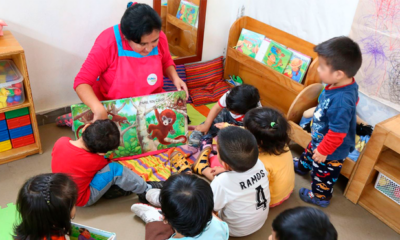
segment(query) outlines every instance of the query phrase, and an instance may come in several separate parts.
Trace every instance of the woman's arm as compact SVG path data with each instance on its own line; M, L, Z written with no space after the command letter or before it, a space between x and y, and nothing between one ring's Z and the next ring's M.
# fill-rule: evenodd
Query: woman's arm
M79 97L82 101L85 104L91 109L94 114L94 117L93 121L95 121L99 119L107 119L108 117L107 111L98 99L94 92L92 87L88 84L81 84L76 87L76 91Z
M179 77L177 73L174 65L171 65L165 69L165 73L168 78L172 81L177 89L178 90L184 90L186 93L186 100L188 99L189 95L188 89L186 83Z

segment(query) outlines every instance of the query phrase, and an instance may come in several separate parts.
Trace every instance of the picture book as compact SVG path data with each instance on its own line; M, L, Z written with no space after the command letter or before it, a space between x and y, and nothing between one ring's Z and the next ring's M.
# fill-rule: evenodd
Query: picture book
M308 56L289 48L289 50L293 52L293 53L289 62L285 70L284 71L284 75L300 83L301 83L306 73L308 67L311 61L311 57Z
M104 101L102 102L108 114L108 118L115 122L121 134L120 141L120 146L116 149L107 153L105 157L112 159L131 156L182 145L187 141L186 132L187 134L187 119L186 96L185 91L175 91L125 99ZM92 122L94 115L87 105L83 104L77 104L71 106L73 121L73 126L77 140L82 134L82 130L85 125Z
M177 12L176 17L177 18L181 20L183 20L184 17L186 12L186 3L185 1L181 1Z
M257 61L262 62L265 55L268 49L269 45L271 41L272 40L268 38L266 37L265 37L262 42L258 51L255 58Z
M273 41L271 41L271 42L265 55L264 54L263 63L264 63L268 66L281 73L284 71L293 53L282 45Z
M187 2L186 4L186 8L185 13L183 19L183 21L193 26L196 26L197 19L199 11L199 7L198 6Z
M265 36L254 32L243 28L242 30L238 41L236 47L237 50L253 58L255 58L258 51L263 40L264 40Z
M71 235L69 239L72 240L116 240L116 234L111 232L104 231L96 228L90 227L72 222L71 231Z

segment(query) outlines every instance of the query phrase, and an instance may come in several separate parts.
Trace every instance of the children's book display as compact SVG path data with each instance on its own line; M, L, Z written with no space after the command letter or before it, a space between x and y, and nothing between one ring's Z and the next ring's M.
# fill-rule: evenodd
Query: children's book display
M160 150L185 144L187 140L186 134L187 132L187 120L186 95L185 91L175 91L125 99L104 101L102 102L108 114L108 117L117 124L121 134L120 145L117 149L107 153L106 157L112 159L123 157L128 157ZM73 128L75 131L76 138L81 137L83 127L92 122L94 115L87 105L83 104L77 104L71 106L73 121Z
M238 41L236 47L237 50L253 58L256 58L257 53L265 37L265 36L262 35L243 28L242 30Z
M239 51L249 56L279 72L297 82L301 83L306 73L312 59L310 57L276 42L262 35L243 28L237 44L235 48Z
M199 6L196 5L188 2L186 1L181 1L176 15L177 18L193 26L196 26L197 18L198 18Z
M116 240L116 234L111 232L109 232L102 230L96 228L90 227L72 222L72 226L70 240Z

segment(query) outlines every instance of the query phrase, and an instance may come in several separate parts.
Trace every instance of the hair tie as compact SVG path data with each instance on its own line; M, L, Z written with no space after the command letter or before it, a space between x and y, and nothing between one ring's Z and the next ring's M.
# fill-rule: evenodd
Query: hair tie
M271 122L271 124L270 124L272 128L277 124L275 122Z
M128 2L127 7L128 8L138 3L136 2Z

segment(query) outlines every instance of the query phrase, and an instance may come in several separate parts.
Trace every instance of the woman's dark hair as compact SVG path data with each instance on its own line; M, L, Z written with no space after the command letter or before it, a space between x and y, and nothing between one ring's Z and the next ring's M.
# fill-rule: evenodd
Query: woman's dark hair
M14 238L20 240L41 240L43 239L50 240L52 236L62 236L71 234L71 212L77 201L77 187L70 177L64 174L58 173L49 173L35 176L28 180L19 191L17 202L17 209L21 218L21 223L14 227Z
M161 31L161 25L162 27L161 19L157 12L153 8L146 4L135 3L137 4L127 5L129 6L126 10L121 20L121 25L120 23L121 31L126 39L134 42L139 44L143 35L151 34L155 30Z
M258 145L263 151L272 155L279 155L288 151L287 146L289 144L290 140L289 136L290 126L284 116L278 111L274 109L266 107L261 108L257 108L253 109L246 113L244 120L244 124L245 128L249 130L255 137L257 141Z
M247 130L241 128L239 127L232 126L221 129L218 134L218 150L221 161L227 163L234 171L239 172L244 172L254 167L257 162L259 153L256 140L254 136Z
M344 72L348 78L354 77L361 66L362 62L362 54L359 45L348 37L342 36L340 37L335 37L317 45L314 47L314 51L318 53L318 56L323 58L332 69L333 71L340 70Z
M246 114L249 110L257 107L260 100L260 96L258 90L258 89L251 85L246 84L242 84L242 85L232 88L227 95L226 100L226 108L230 111L232 111L238 114Z
M93 153L106 153L117 148L120 144L120 134L119 130L117 126L114 122L109 119L104 120L98 120L88 126L83 133L82 136L84 142L89 151Z
M161 209L165 218L172 227L179 233L187 237L194 237L202 233L204 229L208 226L212 218L212 213L214 206L213 197L213 193L210 186L206 181L195 176L196 175L181 174L173 175L166 181L161 191L160 196Z
M276 238L279 240L301 240L305 239L310 240L336 240L338 237L337 231L330 221L328 217L325 213L318 209L310 207L297 207L290 209L286 210L281 213L273 220L272 227L276 234Z

